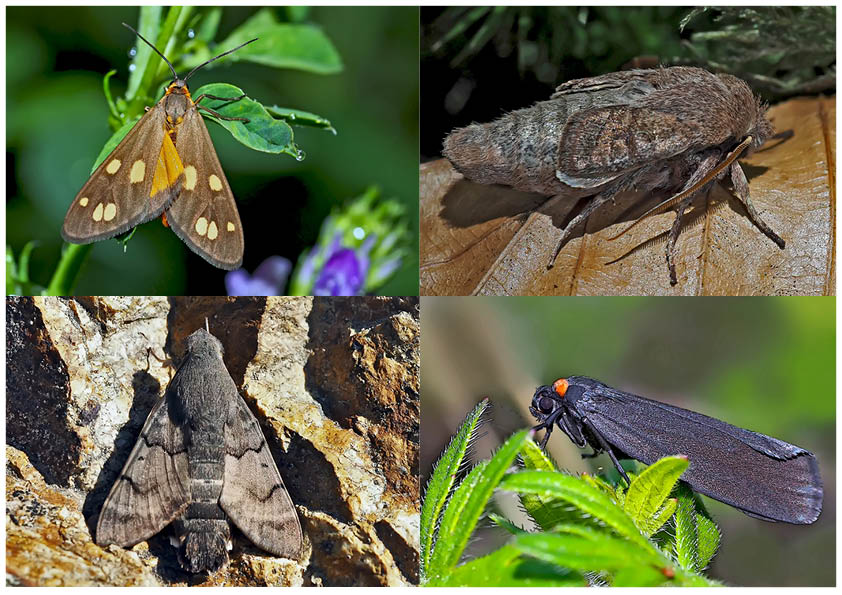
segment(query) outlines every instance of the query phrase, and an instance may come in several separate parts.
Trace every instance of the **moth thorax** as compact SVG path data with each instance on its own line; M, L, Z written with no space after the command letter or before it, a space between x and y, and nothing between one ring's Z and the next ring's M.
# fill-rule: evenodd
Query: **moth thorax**
M469 180L485 184L503 184L519 190L551 194L568 189L555 177L559 136L566 120L566 113L558 113L560 108L557 102L541 102L529 108L514 111L488 124L476 124L456 130L445 139L443 152L457 170Z
M167 117L170 124L175 124L182 120L187 111L192 108L193 104L186 86L180 87L176 87L177 81L169 89L164 99L164 106Z

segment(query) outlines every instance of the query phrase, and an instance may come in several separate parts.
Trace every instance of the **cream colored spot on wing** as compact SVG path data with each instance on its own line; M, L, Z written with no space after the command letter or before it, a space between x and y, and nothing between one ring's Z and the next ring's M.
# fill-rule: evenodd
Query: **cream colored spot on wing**
M103 204L99 203L96 207L93 212L92 217L94 221L98 222L102 220L103 212Z
M235 231L235 226L233 222L229 221L227 224L226 228L228 232L232 232Z
M106 168L106 172L112 175L116 173L120 168L121 164L120 160L115 158L110 161Z
M201 217L196 221L195 228L196 232L201 236L205 236L208 230L208 222L205 217Z
M191 191L195 188L197 180L197 172L195 167L191 165L184 168L185 181L184 188Z
M103 217L104 221L109 221L113 220L116 215L117 211L117 207L115 203L111 202L105 206Z
M145 176L145 171L146 167L144 162L142 160L138 160L133 163L130 173L130 184L138 183L143 181Z
M215 240L218 236L218 229L217 225L215 221L211 221L208 227L207 236L209 240Z
M79 200L79 204L81 207L85 207L89 204L89 200L88 197L84 197Z
M222 189L222 184L220 178L215 175L216 174L211 174L208 179L209 185L212 191L217 192Z

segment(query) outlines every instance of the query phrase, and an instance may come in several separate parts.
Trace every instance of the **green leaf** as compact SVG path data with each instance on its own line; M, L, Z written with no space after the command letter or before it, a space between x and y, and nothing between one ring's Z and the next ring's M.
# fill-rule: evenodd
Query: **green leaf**
M655 518L680 476L689 465L687 457L673 456L663 458L648 467L632 481L624 499L623 508L632 518L637 526L646 535L650 537L664 522L657 523Z
M581 479L560 473L554 473L538 471L525 471L508 475L501 484L502 489L523 493L541 494L553 498L563 499L579 509L600 520L612 528L620 535L634 542L649 548L653 547L637 528L630 517L606 494Z
M676 492L678 504L675 514L675 523L674 552L676 560L683 568L696 573L700 568L697 553L696 517L695 502L692 491L684 484L680 484Z
M202 110L204 115L218 123L228 130L237 141L255 150L270 153L286 153L300 160L304 156L293 142L293 132L289 125L272 117L260 103L246 96L238 101L218 100L203 98L199 104L209 108L226 117L247 118L249 122L222 120ZM233 85L222 83L213 83L201 87L195 92L194 97L206 94L227 98L234 98L243 94L242 90Z
M483 586L502 587L537 587L568 586L587 586L587 581L579 574L536 559L523 557L518 549L512 546L505 546L490 554L473 560L455 568L445 576L428 582L424 586L449 587L479 587Z
M420 523L421 566L422 576L427 568L432 549L435 528L438 522L440 513L454 484L456 475L464 463L469 448L474 439L482 415L489 406L489 398L481 401L468 415L434 467L426 488L421 510Z
M548 454L544 451L531 439L524 442L520 452L520 456L526 470L550 471L558 471L557 467Z
M659 569L670 567L669 561L652 548L643 548L629 541L611 536L604 532L590 530L584 535L541 533L517 536L514 545L525 554L529 555L564 568L594 572L611 571L642 566L652 566Z
M292 126L314 127L332 132L335 136L336 131L327 119L312 113L300 110L275 106L265 106L266 110L274 117L285 121Z
M129 76L126 93L126 97L130 100L135 97L139 89L148 65L151 60L160 61L160 57L156 54L152 48L138 37L135 37L135 54L132 63L133 67L129 72ZM140 10L139 21L137 25L138 32L145 38L154 43L159 31L163 7L157 6L142 6Z
M524 509L540 528L546 531L562 523L580 522L588 524L591 522L584 513L565 500L532 493L520 493L519 497ZM532 440L526 440L523 445L520 453L525 469L529 470L553 472L557 471L557 467L547 454Z
M702 570L706 568L716 553L720 544L721 536L719 529L706 510L698 505L697 499L696 525L697 543L697 561L698 569Z
M343 69L341 58L332 43L320 28L308 24L286 23L278 23L271 9L265 7L234 30L219 46L215 51L220 53L256 37L257 41L228 56L232 61L248 61L272 67L296 69L319 74L335 74ZM195 55L196 65L208 58Z
M510 437L488 462L482 464L473 469L455 491L443 514L427 573L431 577L442 576L457 564L491 495L511 465L528 434L528 430L523 430Z
M195 35L194 39L208 43L213 40L217 33L222 14L222 7L211 7L204 14L195 30Z
M524 529L518 526L513 522L498 514L494 513L490 513L488 517L492 522L514 535L517 535L527 533Z
M653 516L650 519L648 527L649 532L645 534L650 536L662 528L665 523L670 519L676 510L678 501L674 498L672 498L667 500L658 512Z
M663 573L665 572L669 573L669 570L658 569L651 566L627 567L619 570L615 573L611 582L612 586L617 587L653 587L663 585L670 578Z
M16 270L16 265L12 248L7 243L6 254L6 295L20 295L20 286L16 283L17 279Z

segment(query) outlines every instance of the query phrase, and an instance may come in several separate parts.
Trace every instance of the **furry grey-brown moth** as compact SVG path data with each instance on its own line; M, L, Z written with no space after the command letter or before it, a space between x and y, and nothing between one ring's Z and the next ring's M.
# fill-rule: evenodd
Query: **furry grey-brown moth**
M648 211L617 237L645 218L674 206L678 212L668 237L666 255L671 284L677 283L674 261L674 246L680 231L682 215L696 195L709 192L716 180L726 180L756 226L783 250L785 242L760 218L750 199L747 178L736 159L760 147L774 131L765 114L766 107L742 80L729 74L714 74L694 67L673 67L648 70L632 70L570 81L558 87L550 100L510 113L488 124L474 124L454 131L444 140L444 155L468 180L485 184L504 184L519 190L575 199L591 197L580 213L564 227L548 265L549 269L574 228L596 209L622 191L633 190L670 197Z
M230 546L229 519L258 547L277 556L296 558L302 549L302 535L298 517L257 421L241 397L224 363L222 343L204 329L198 329L186 339L187 351L163 398L153 408L125 465L104 504L97 526L97 543L129 547L154 535L172 522L177 537L179 561L184 569L193 573L217 570L227 563Z

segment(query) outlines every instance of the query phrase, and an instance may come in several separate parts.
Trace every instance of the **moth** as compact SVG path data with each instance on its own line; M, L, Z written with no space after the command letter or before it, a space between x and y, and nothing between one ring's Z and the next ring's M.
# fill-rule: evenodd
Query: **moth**
M126 548L150 538L171 523L176 534L179 562L190 573L213 572L227 564L231 540L229 521L233 522L257 547L278 556L296 559L302 550L302 533L297 514L257 421L241 397L224 363L222 342L201 327L186 339L186 354L163 397L153 408L123 469L105 501L97 523L96 540L99 545L115 544Z
M251 43L254 39L200 64L181 80L166 57L136 31L123 23L154 50L169 65L173 79L159 102L152 106L93 173L69 206L61 232L63 239L71 243L84 244L113 237L143 223L164 215L164 221L189 248L214 266L228 270L237 269L242 263L244 244L242 227L233 193L224 174L199 109L204 110L221 119L249 122L246 118L226 117L199 103L204 98L236 102L246 96L226 98L203 94L192 100L186 81L200 68Z
M621 236L641 221L674 206L677 214L667 239L666 258L671 284L678 283L674 263L675 243L680 232L682 216L696 196L708 194L716 180L728 182L756 227L783 250L786 242L762 220L751 201L746 176L736 159L757 150L774 132L765 114L766 107L742 79L726 74L714 74L693 66L623 71L566 82L558 87L550 100L508 114L490 123L472 125L454 130L444 141L444 155L468 180L485 184L504 184L523 191L536 192L562 199L589 199L580 212L564 227L546 268L550 269L568 237L591 213L621 192L635 190L667 197L611 240Z
M615 389L591 378L575 376L556 380L553 384L537 387L529 410L539 423L533 430L545 429L546 433L539 446L544 449L555 424L579 447L591 446L595 452L583 456L587 457L606 452L625 481L631 483L618 458L630 458L650 464L665 456L686 455L690 464L680 478L697 491L739 509L747 515L767 521L809 525L817 519L822 509L823 491L817 459L811 452L772 437L734 426L718 419Z

